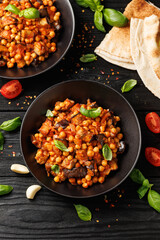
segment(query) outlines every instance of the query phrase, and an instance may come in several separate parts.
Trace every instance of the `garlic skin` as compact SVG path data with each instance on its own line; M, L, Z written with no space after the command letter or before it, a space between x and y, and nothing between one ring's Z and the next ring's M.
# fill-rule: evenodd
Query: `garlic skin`
M28 168L26 166L19 164L12 164L10 169L12 169L10 170L16 173L23 174L28 174L29 172Z
M26 197L29 199L34 199L35 195L41 188L41 186L39 185L32 185L29 187L28 188L26 191Z

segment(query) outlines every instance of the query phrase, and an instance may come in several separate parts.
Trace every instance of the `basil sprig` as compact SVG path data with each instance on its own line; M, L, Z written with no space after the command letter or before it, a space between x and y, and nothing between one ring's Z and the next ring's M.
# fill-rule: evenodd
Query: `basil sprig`
M112 159L112 152L110 148L106 143L104 146L103 144L102 152L103 156L106 160L111 161Z
M0 134L0 150L3 150L4 141L4 137L1 131Z
M154 185L152 184L150 184L148 179L146 179L140 171L139 169L133 169L133 170L130 175L130 178L135 182L142 185L137 191L140 199L144 197L147 192L148 192L148 201L149 205L157 211L160 212L160 194L150 188Z
M32 19L39 18L40 16L39 11L35 8L31 7L33 8L28 8L24 10L20 11L15 5L11 4L10 4L4 9L11 12L17 15L19 15L19 17L24 17L28 19Z
M92 217L92 215L89 209L86 207L82 205L78 204L79 205L74 204L74 206L77 212L79 218L84 221L91 221Z
M160 213L160 194L155 191L150 189L148 193L148 202L150 206Z
M86 63L91 62L97 60L97 56L94 54L85 54L87 55L83 55L80 59L81 62Z
M46 117L53 117L54 116L51 110L48 109L46 113Z
M13 189L13 187L9 185L0 185L0 196L3 195L10 193Z
M122 93L127 92L128 92L137 84L137 80L131 79L127 81L126 81L122 87L121 89Z
M55 139L54 142L55 146L62 151L69 152L68 148L60 141Z
M59 173L60 169L58 165L52 165L51 168L51 170L57 174Z
M97 29L103 32L107 32L106 31L103 25L103 15L101 11L95 11L94 18L94 23Z
M75 0L78 5L82 7L87 8L89 7L87 3L84 2L84 0Z
M128 23L128 19L120 12L114 9L107 8L103 10L104 18L104 19L108 25L109 24L111 26L121 27L125 27Z
M19 127L21 125L21 121L20 117L16 117L16 118L6 121L5 121L0 125L0 129L4 130L5 131L12 131Z
M99 116L100 116L101 112L101 109L100 108L96 108L90 109L88 110L82 107L80 109L81 114L87 117L91 118L95 118Z

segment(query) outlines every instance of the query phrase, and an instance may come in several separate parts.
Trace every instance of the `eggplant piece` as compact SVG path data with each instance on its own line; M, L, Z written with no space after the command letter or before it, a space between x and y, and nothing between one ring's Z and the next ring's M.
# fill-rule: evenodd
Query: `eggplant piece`
M98 134L96 135L97 134L93 135L90 141L90 142L96 140L94 141L98 141L103 147L104 143L104 138L106 138L104 134Z
M6 65L6 61L1 59L0 60L0 67L2 67Z
M65 129L69 124L69 122L68 121L64 119L64 120L59 121L61 122L56 123L55 128L63 127L61 128Z
M47 8L43 8L39 10L40 16L40 18L48 17L49 16L48 13Z
M68 169L63 169L64 176L67 178L81 178L85 177L87 173L87 169L84 167L80 167L78 168L74 168L70 170Z
M126 149L126 145L124 141L120 141L119 144L118 152L116 153L120 154L124 153L125 149Z
M43 17L45 18L41 18L40 22L38 23L43 26L49 24L50 24L49 18L48 17Z

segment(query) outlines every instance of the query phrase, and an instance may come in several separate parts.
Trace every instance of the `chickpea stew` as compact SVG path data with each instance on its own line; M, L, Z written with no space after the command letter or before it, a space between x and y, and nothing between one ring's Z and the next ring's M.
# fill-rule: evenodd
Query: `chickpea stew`
M35 66L46 59L50 53L54 53L56 50L56 44L59 30L61 29L60 20L60 16L61 14L54 5L55 0L23 0L19 1L11 0L3 0L0 6L0 67L6 66L9 68L16 66L19 68L22 68L27 65L29 66L31 64ZM24 14L18 15L17 11Z
M31 136L31 141L38 149L35 158L38 164L45 164L45 168L48 176L53 176L55 182L61 182L68 180L73 185L80 185L84 188L87 188L93 184L98 183L103 183L107 175L113 170L117 170L118 168L117 158L118 154L123 153L125 149L125 143L122 141L123 135L120 128L116 125L120 120L120 116L115 116L112 111L97 106L97 102L91 102L89 98L85 104L76 103L72 100L67 99L63 102L57 101L53 110L49 113L47 110L47 117L38 131L40 132ZM87 111L89 115L87 116Z

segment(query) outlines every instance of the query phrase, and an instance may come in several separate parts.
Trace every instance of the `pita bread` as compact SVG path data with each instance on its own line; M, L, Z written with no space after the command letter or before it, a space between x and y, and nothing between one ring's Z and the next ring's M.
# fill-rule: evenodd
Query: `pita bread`
M121 28L113 27L110 32L106 35L104 39L100 44L95 50L95 53L100 56L104 58L106 60L113 63L115 62L115 64L132 70L136 70L131 53L130 42L130 24L129 24L125 27ZM130 20L132 17L137 18L143 19L154 14L160 17L160 10L152 4L150 4L144 0L132 0L127 6L123 14Z
M130 42L131 40L131 51L134 62L138 72L142 80L145 85L153 94L159 98L160 98L160 78L158 66L158 64L160 68L160 47L157 42L160 29L160 22L158 17L154 15L151 16L144 19L146 20L136 19L132 19L131 22L131 27L130 31L131 35Z

